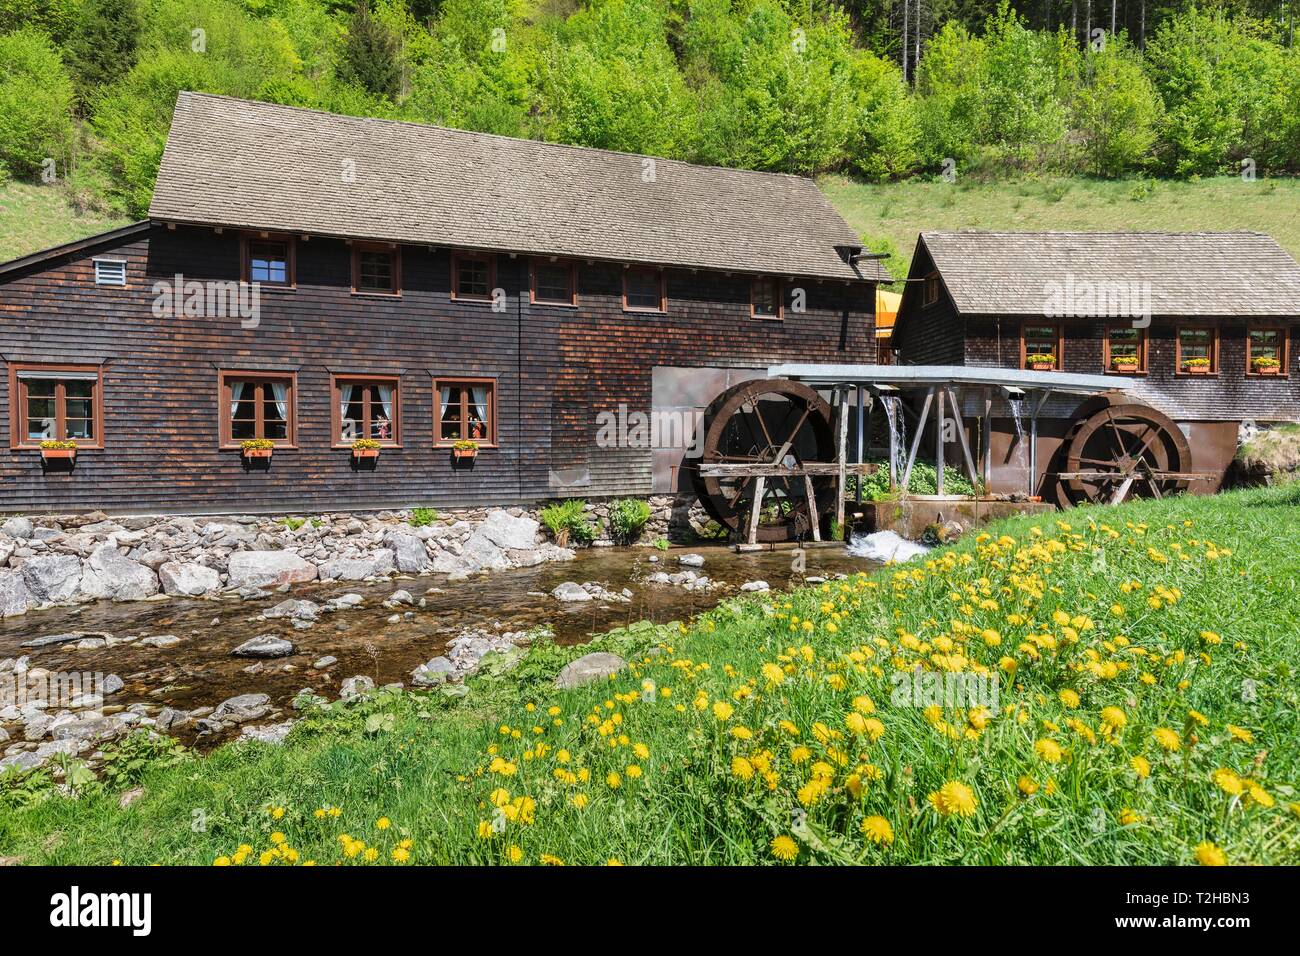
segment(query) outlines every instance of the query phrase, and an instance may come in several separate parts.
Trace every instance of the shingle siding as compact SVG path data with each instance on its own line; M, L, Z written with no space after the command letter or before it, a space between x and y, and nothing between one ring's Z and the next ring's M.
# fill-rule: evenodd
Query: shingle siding
M154 318L152 284L180 273L188 280L228 281L239 277L239 236L207 229L158 227L145 234L35 264L0 278L0 411L6 431L14 413L8 391L8 362L104 363L104 450L82 450L73 475L42 475L37 451L0 452L0 512L98 508L110 510L310 510L494 504L572 494L645 494L651 490L651 450L595 448L596 414L621 403L649 412L654 366L762 366L783 360L867 361L872 345L872 285L807 279L808 311L775 323L749 319L749 277L706 271L668 270L668 315L623 312L620 265L579 263L577 309L529 304L527 258L499 257L497 282L509 298L506 312L449 298L450 251L409 245L402 250L403 293L399 300L351 295L349 248L343 241L316 238L298 244L296 292L262 291L259 327L243 330L238 319ZM218 369L233 367L297 372L298 450L277 450L268 473L244 473L238 452L218 449ZM401 384L401 449L384 449L375 472L352 472L348 451L331 448L330 373L398 373ZM496 377L499 449L483 448L472 469L452 469L448 450L432 448L434 376ZM126 289L94 286L92 257L107 251L128 259ZM569 489L563 471L587 469L589 482Z

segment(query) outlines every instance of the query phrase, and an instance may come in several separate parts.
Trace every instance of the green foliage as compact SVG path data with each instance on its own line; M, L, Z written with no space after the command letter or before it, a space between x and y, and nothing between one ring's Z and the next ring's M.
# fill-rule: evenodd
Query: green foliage
M103 747L102 776L103 783L112 791L118 791L139 783L148 771L156 767L171 767L189 759L193 756L182 744L170 737L142 729Z
M41 172L46 159L54 159L60 172L70 151L73 134L71 115L73 91L71 82L57 50L45 35L32 29L22 29L0 37L0 164L17 176L34 176Z
M372 14L369 0L357 0L356 8L349 24L338 67L339 78L344 82L355 85L376 96L394 98L400 93L402 78L401 39L383 19Z
M137 0L83 0L69 45L69 63L76 78L78 89L83 99L88 99L100 88L117 80L134 64L141 23Z
M623 499L612 504L609 521L611 536L617 543L630 544L637 540L651 516L651 509L648 503L639 499Z
M306 519L297 517L286 516L281 519L281 523L290 531L296 531L306 523Z
M27 770L11 767L0 773L0 809L13 810L34 805L54 795L57 791L57 783L53 777L51 768L46 766Z
M411 526L417 528L426 526L432 523L438 519L438 512L434 509L426 507L415 507L411 512L408 522Z
M541 509L539 515L542 524L558 539L566 536L571 544L588 545L595 539L597 530L593 524L586 519L586 503L584 499L573 498L553 503Z
M873 501L885 500L898 493L890 491L888 462L881 459L874 462L877 466L874 473L862 477L862 491L864 498ZM933 464L918 460L914 463L907 490L909 494L932 495L937 494L936 468ZM974 495L977 491L965 475L947 464L944 473L944 495Z

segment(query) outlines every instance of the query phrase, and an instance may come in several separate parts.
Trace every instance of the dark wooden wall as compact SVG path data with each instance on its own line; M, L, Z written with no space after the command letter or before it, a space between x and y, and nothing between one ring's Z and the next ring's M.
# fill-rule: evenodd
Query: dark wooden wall
M893 337L893 346L900 364L915 365L965 365L963 354L964 323L947 292L941 287L938 301L930 306L923 305L923 279L934 270L933 261L924 247L918 244L910 269Z
M582 262L578 266L578 309L528 304L528 260L499 256L497 282L510 299L506 312L451 299L449 251L403 248L401 299L360 297L350 294L350 249L341 241L315 238L297 245L297 291L262 291L260 326L242 330L237 319L154 318L152 284L181 272L187 280L228 281L239 277L239 238L230 232L158 228L122 243L85 250L0 279L0 412L7 437L11 420L8 362L103 363L105 448L82 451L72 475L43 475L36 451L0 450L0 511L102 510L274 511L497 504L575 494L649 493L651 451L594 448L596 413L622 403L649 412L653 366L730 367L790 361L870 362L874 290L869 284L811 280L786 283L807 288L808 311L772 323L750 319L748 277L682 270L667 273L668 315L627 313L622 310L620 265ZM238 452L218 449L218 368L297 372L297 450L277 450L269 472L245 473ZM375 472L352 472L348 450L331 449L330 373L401 375L401 449L384 449ZM472 469L453 469L448 450L433 448L433 377L494 377L497 381L498 449L482 449ZM128 288L95 287L91 256L109 254L128 258ZM586 481L570 480L585 469Z
M1186 319L1158 315L1147 330L1148 353L1145 374L1117 374L1106 368L1103 345L1109 323L1101 320L1064 320L1063 329L1062 371L1089 374L1109 374L1115 381L1115 387L1128 392L1181 421L1300 420L1300 374L1297 369L1296 345L1300 327L1294 320L1260 319L1259 325L1290 327L1289 377L1246 376L1246 321L1238 316ZM1021 317L972 316L965 319L965 365L1019 368ZM1201 377L1177 373L1177 329L1181 326L1218 327L1220 340L1218 373ZM1042 319L1043 324L1055 324L1055 319Z

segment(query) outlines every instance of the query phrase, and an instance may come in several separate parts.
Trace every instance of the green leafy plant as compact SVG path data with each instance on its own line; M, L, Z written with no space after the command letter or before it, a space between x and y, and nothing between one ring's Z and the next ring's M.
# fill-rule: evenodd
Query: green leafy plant
M1251 364L1254 369L1258 371L1267 369L1270 370L1280 368L1280 363L1277 359L1270 356L1260 356L1253 359Z
M57 793L57 785L48 766L26 770L12 767L0 773L0 808L12 810L34 805Z
M274 441L264 438L255 438L242 441L240 446L242 451L252 451L269 450L274 448Z
M1205 357L1186 358L1183 362L1184 369L1204 368L1208 369L1211 364L1210 359Z
M407 523L413 527L423 527L429 525L438 519L438 513L435 509L426 507L417 507L412 510Z
M378 440L369 438L361 438L356 440L351 444L352 451L378 451L382 446Z
M877 468L873 473L861 477L863 496L870 501L883 501L895 496L889 487L888 463L882 459L875 461ZM932 463L918 461L914 463L907 490L909 494L937 495L936 468ZM945 466L944 477L944 493L950 495L964 495L973 496L977 490L963 473L949 466Z
M583 545L590 544L596 537L596 528L586 518L586 503L584 499L573 498L553 503L541 509L538 517L560 546L566 546L571 541L576 544Z
M306 523L306 519L287 516L281 519L281 523L290 531L296 531Z
M665 537L660 537L654 541L654 547L660 551L668 551L670 546L669 540Z
M466 452L469 451L477 452L480 447L478 442L471 439L461 439L454 442L452 446L454 450Z
M637 540L651 517L651 509L648 503L642 500L629 498L616 501L611 508L610 517L610 525L611 537L618 543L629 544Z
M1134 355L1118 355L1112 357L1111 364L1113 368L1130 367L1128 366L1136 367L1138 363L1138 358Z
M1025 363L1028 366L1033 366L1045 364L1050 365L1055 365L1055 359L1053 355L1044 353L1035 353L1026 356Z
M193 756L182 744L172 738L141 729L103 748L102 778L106 786L114 790L120 790L137 784L149 770L155 767L170 767L189 759Z
M77 447L75 440L42 440L39 446L41 450L71 450L75 451Z

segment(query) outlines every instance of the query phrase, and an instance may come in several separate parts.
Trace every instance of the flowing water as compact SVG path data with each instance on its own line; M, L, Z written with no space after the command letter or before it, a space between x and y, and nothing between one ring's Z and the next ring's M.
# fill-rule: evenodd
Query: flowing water
M892 483L901 482L907 459L906 437L906 425L904 417L901 398L897 396L883 396L882 400L886 410L886 419L890 435L890 466Z
M1016 432L1015 451L1015 459L1024 483L1022 487L1029 488L1029 469L1026 438L1023 422L1023 400L1017 399L1008 399L1008 405Z
M736 593L740 583L762 579L778 590L801 582L804 576L856 572L873 566L837 547L806 549L804 575L793 572L791 551L738 554L721 547L693 549L706 558L701 572L722 586L705 592L643 582L656 570L679 571L676 555L631 548L586 550L573 561L497 573L451 584L441 575L400 577L383 584L333 582L297 586L288 593L245 602L236 598L96 604L34 612L0 621L0 658L28 655L31 665L58 672L117 673L126 683L108 702L117 707L142 702L191 709L245 693L267 693L281 707L305 686L330 699L338 696L338 683L352 675L368 675L379 684L406 680L416 666L442 653L448 641L466 630L517 631L550 624L559 643L583 643L593 635L643 619L660 622L685 619ZM323 602L348 592L364 595L363 606L320 616L312 628L296 630L288 619L263 619L260 612L290 597ZM29 650L18 646L25 640L72 631L103 632L116 636L174 635L182 641L166 649L133 643L77 651L73 643ZM631 603L560 603L548 593L563 581L596 582L615 593L627 587L634 593ZM297 650L289 657L259 662L229 656L231 649L252 637L268 633L293 641ZM406 589L424 608L384 608L381 603L398 589ZM328 654L339 662L319 672L311 665ZM390 615L409 610L413 616L390 625Z

